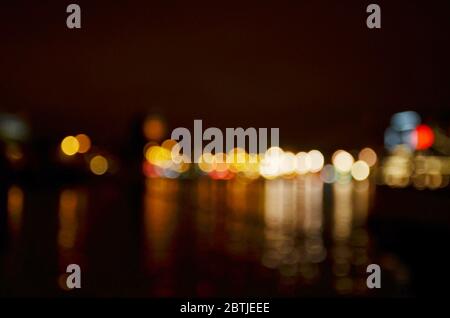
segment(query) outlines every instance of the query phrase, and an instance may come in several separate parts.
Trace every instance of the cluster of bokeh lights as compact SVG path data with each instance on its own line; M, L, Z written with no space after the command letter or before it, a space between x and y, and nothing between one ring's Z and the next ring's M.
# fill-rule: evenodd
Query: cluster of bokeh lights
M165 123L159 116L149 115L143 123L143 135L148 140L143 150L143 157L142 170L144 175L149 178L187 178L199 176L207 176L214 180L228 180L236 178L242 180L255 180L261 178L268 180L280 178L289 179L308 174L315 174L327 183L340 182L346 182L352 180L362 181L368 178L377 161L377 156L374 150L370 148L363 149L359 153L357 161L349 152L341 150L336 151L331 158L331 164L325 164L325 158L321 151L315 149L308 151L301 151L296 153L277 147L272 147L263 153L249 153L243 148L234 148L225 153L221 152L217 153L203 152L192 164L191 159L180 153L177 141L169 139L162 142L162 138L167 130Z
M400 188L412 186L420 190L428 189L433 190L448 186L450 177L450 142L447 137L440 132L436 127L433 128L423 123L419 114L413 111L405 111L394 114L391 119L391 125L385 130L385 146L389 153L384 159L381 168L383 183L391 187Z
M169 139L162 141L167 130L165 122L158 116L147 116L143 126L143 134L147 140L143 153L142 171L147 178L190 178L207 175L211 180L226 180L237 179L249 181L260 179L270 180L279 178L290 179L309 174L317 175L324 183L346 183L352 180L363 181L373 175L378 182L379 176L382 183L392 187L404 187L412 185L418 189L435 189L448 186L450 177L450 158L431 154L431 148L434 144L436 135L432 128L422 123L419 115L411 110L392 115L391 124L385 134L385 146L389 153L379 165L377 153L371 148L367 147L358 152L339 149L326 159L322 152L316 149L296 152L273 146L262 154L250 153L241 148L234 148L226 153L217 153L203 152L194 164L188 157L173 150L179 147L177 141ZM94 175L104 175L111 169L111 159L93 150L90 138L85 133L67 137L62 139L60 146L61 153L67 158L82 155L86 158L89 169Z
M153 178L154 177L177 178L189 170L189 164L187 159L181 155L179 158L172 156L172 149L178 144L174 141L169 139L165 141L160 145L154 142L149 142L144 148L144 155L145 159L143 163L143 172L145 176Z
M360 151L357 161L348 151L339 150L334 153L331 159L332 164L325 164L325 157L320 151L315 149L307 152L303 151L297 153L286 151L279 147L271 147L263 154L248 153L243 148L235 148L226 153L219 153L215 154L207 152L203 153L194 165L187 157L180 155L174 155L173 149L178 144L173 140L166 140L160 144L150 141L144 148L143 172L146 177L153 178L174 178L206 175L215 180L228 180L236 178L247 180L255 180L259 178L270 180L278 178L288 179L308 174L315 174L328 184L338 181L343 182L353 180L362 181L367 179L371 172L371 168L377 163L377 156L374 150L367 148Z
M191 159L175 151L179 146L177 142L170 139L163 141L168 131L166 123L161 116L153 114L145 117L142 126L142 135L147 141L143 151L142 171L147 178L191 178L206 176L214 180L226 180L237 179L250 181L260 179L270 180L279 178L290 179L307 175L314 175L326 183L346 183L352 180L363 181L371 177L378 184L382 184L397 188L412 186L419 190L428 189L433 190L446 187L450 184L450 136L436 124L430 126L423 123L420 115L414 111L403 111L393 115L384 136L386 153L378 163L378 155L373 149L368 147L358 151L348 151L340 149L326 156L317 149L296 152L278 147L273 147L262 153L248 153L245 149L235 148L225 153L215 153L205 152L192 163ZM113 155L93 145L90 137L83 133L62 137L59 146L59 159L65 164L76 166L81 163L95 176L115 174L118 168L117 161ZM5 145L5 157L15 169L23 169L27 159L25 143L29 138L30 130L27 123L20 117L9 114L0 114L0 139Z
M67 136L63 138L60 145L60 149L62 154L67 157L71 157L75 156L79 154L83 155L87 161L90 171L95 175L103 175L108 171L109 167L109 163L108 159L104 156L99 154L89 152L92 150L91 138L85 134L79 134L75 136Z

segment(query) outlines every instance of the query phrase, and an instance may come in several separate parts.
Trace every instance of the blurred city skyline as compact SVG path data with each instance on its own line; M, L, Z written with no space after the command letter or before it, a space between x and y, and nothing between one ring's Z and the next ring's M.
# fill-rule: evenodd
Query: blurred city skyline
M66 7L73 1L0 1L0 297L288 297L297 303L300 297L389 297L430 296L449 284L445 271L450 263L446 258L450 229L450 119L448 19L450 1L376 1L381 8L381 29L366 28L368 1L247 1L243 3L232 1L75 1L81 8L81 29L66 28ZM279 128L279 146L255 152L249 140L223 149L208 147L205 136L201 147L193 120L203 120L198 133L215 126L218 140L226 128ZM82 289L69 292L67 264L78 264L82 271ZM179 154L170 133L177 127L195 139ZM382 289L371 289L366 280L370 263L382 268Z
M65 24L67 1L56 3L49 1L32 6L25 2L1 3L0 27L3 31L0 65L2 71L0 77L1 110L21 114L32 124L33 136L47 138L85 132L101 144L123 144L129 141L134 121L149 112L159 113L166 118L170 130L179 126L191 127L194 119L202 119L207 127L279 127L281 144L304 148L382 146L384 129L388 126L391 115L398 111L412 109L422 114L425 121L438 118L448 123L450 95L447 88L448 44L447 38L449 3L437 2L432 5L417 1L378 2L382 9L382 30L368 30L365 24L367 2L352 1L344 5L338 1L308 2L256 3L156 2L148 3L140 1L115 3L78 1L82 11L82 30L68 30Z

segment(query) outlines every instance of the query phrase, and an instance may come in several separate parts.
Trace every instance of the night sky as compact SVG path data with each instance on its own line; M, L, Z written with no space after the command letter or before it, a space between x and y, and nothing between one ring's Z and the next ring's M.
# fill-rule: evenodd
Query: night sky
M382 144L383 132L393 112L412 108L422 113L425 118L440 118L450 109L449 78L449 51L450 1L205 1L7 1L0 3L0 110L23 114L30 122L36 135L49 137L85 132L100 144L123 143L128 140L133 119L140 113L157 110L166 117L171 128L179 126L192 127L194 119L203 119L205 127L280 127L281 143L307 149L314 147L356 147ZM377 2L382 8L382 30L369 30L366 26L366 5ZM66 5L78 2L82 12L82 30L71 30L66 27Z

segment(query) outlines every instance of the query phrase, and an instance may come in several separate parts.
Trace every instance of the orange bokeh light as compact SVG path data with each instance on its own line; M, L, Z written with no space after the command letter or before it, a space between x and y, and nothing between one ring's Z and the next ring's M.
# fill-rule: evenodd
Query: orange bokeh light
M149 140L154 140L158 141L161 140L166 132L166 127L165 123L162 119L157 116L151 116L147 117L143 125L143 132L145 137Z

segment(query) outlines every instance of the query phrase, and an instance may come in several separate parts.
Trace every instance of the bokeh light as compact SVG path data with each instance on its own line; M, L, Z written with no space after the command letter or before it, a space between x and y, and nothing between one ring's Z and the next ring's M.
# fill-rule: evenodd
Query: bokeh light
M99 155L95 155L90 161L90 168L91 172L97 175L102 175L106 173L108 169L108 163L107 159L103 156Z
M227 161L230 165L229 168L232 172L236 173L245 171L250 158L249 156L244 149L240 148L233 148L228 152L227 157Z
M6 157L10 162L14 163L18 162L22 160L24 156L22 149L18 143L8 143L6 146L5 153Z
M434 133L432 129L428 126L426 125L420 125L415 128L415 129L411 135L412 141L411 139L411 143L415 148L417 150L424 150L429 148L433 145L434 141Z
M377 156L376 152L372 149L367 147L363 149L359 152L358 159L364 161L369 167L373 167L376 164L377 160Z
M207 173L213 171L213 167L214 157L211 153L203 153L198 160L198 166L201 171Z
M158 146L151 146L146 150L145 157L146 158L148 162L161 168L169 168L169 167L172 163L172 156L171 151L165 148Z
M170 139L168 139L164 141L161 145L161 147L167 149L167 150L172 151L173 147L175 147L177 145L177 141Z
M213 170L219 172L224 172L228 170L227 156L223 153L218 153L214 155L213 156Z
M323 182L326 183L330 184L335 182L336 180L336 175L334 166L330 164L328 164L324 166L320 174L320 177Z
M316 150L311 150L308 154L310 161L310 172L315 173L315 172L319 172L323 167L324 163L324 157L320 151Z
M354 179L360 181L367 179L370 173L370 167L365 161L359 160L354 163L353 164L351 168L351 174Z
M296 170L298 174L305 174L309 172L311 168L311 162L309 154L305 152L298 152L296 156Z
M161 140L166 132L166 126L164 121L158 116L151 115L146 118L143 125L143 133L145 137L149 140L153 140L157 141Z
M342 173L347 173L351 170L354 160L353 156L349 153L343 150L338 150L333 154L332 158L332 162L338 172Z
M73 136L68 136L64 138L61 143L61 149L64 154L70 156L75 155L79 150L80 145L78 139Z
M284 152L282 156L281 162L280 173L284 175L292 175L296 170L296 157L294 153L290 152Z
M76 138L79 144L79 147L78 152L81 153L85 153L89 151L91 147L91 141L89 137L85 134L78 134L78 135L74 137Z
M421 120L420 116L417 112L413 111L403 111L405 112L400 112L393 115L391 119L391 125L395 130L400 131L405 131L414 129L415 127L421 123Z
M19 116L12 114L8 114L2 113L4 114L0 114L0 138L12 141L24 141L29 138L30 133L30 129L27 123Z
M260 175L267 179L272 179L276 178L280 175L281 171L281 167L283 158L283 150L278 147L270 147L264 155L260 165Z

